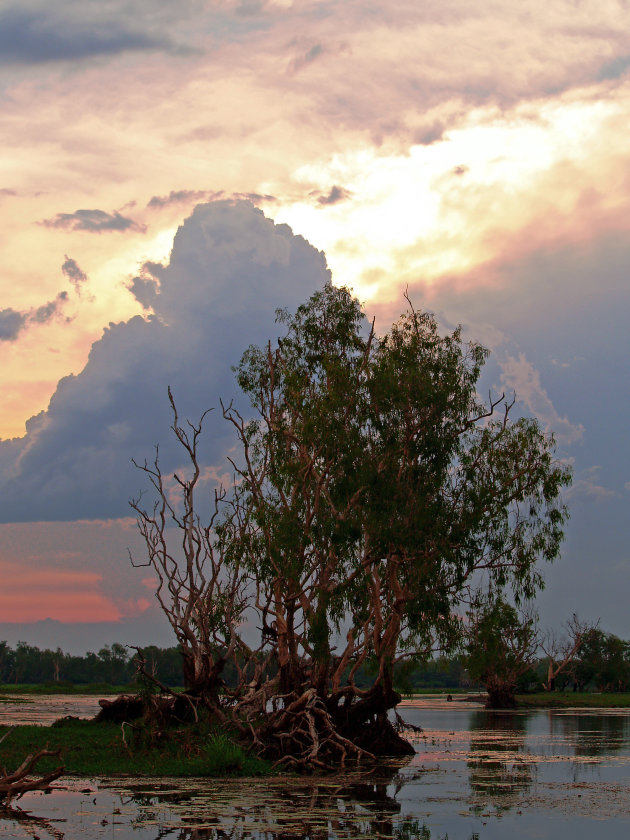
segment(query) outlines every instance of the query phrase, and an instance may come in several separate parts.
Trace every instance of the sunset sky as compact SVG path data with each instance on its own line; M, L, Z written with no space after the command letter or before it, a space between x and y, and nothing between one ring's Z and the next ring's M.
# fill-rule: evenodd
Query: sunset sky
M276 336L275 307L295 308L328 279L352 287L382 330L403 310L405 288L416 306L434 311L445 330L458 325L493 351L481 386L518 395L518 411L535 414L557 440L557 456L573 464L574 482L566 497L572 513L561 560L546 571L547 587L539 600L543 623L557 627L574 612L630 639L629 455L630 379L630 4L625 0L438 0L213 0L0 0L0 226L2 270L0 274L0 638L80 651L113 642L172 644L172 638L154 603L151 574L130 566L127 550L143 556L127 500L143 487L129 460L149 458L159 441L167 464L177 464L168 442L167 384L189 417L236 394L231 368L248 344ZM204 450L205 463L220 477L231 440L228 430L211 415Z

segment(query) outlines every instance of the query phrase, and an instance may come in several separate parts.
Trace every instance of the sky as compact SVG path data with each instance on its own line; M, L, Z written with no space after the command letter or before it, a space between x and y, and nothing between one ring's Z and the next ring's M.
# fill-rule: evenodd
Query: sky
M166 469L178 466L168 439L167 385L171 385L182 414L196 419L203 410L238 396L231 369L247 346L277 336L276 307L295 308L329 279L352 288L382 331L401 313L407 289L415 307L434 312L445 330L457 326L493 351L481 384L486 392L516 394L518 411L536 416L557 441L557 457L573 465L574 482L566 497L571 513L561 559L545 570L546 588L538 600L543 625L558 628L572 613L630 639L629 455L630 247L630 4L624 0L387 1L354 0L0 0L0 378L0 638L81 652L111 642L170 645L174 640L155 603L150 569L132 567L128 556L143 557L129 502L144 486L130 459L151 459L158 442ZM233 440L215 412L208 417L203 462L220 479Z

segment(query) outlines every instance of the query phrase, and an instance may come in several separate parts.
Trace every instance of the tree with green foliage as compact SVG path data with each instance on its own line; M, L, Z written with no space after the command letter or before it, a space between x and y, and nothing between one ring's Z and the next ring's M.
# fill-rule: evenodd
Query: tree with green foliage
M630 643L623 640L613 634L607 633L596 627L585 633L577 659L574 664L573 673L576 684L582 690L590 686L599 691L626 691L630 685Z
M487 708L498 709L516 708L516 693L520 682L534 667L540 642L535 614L530 610L518 610L506 600L502 593L490 592L484 594L478 593L474 599L469 610L465 638L465 664L472 679L483 684L488 692Z
M240 451L231 462L237 476L231 494L217 496L228 503L210 528L201 524L194 502L200 468L175 414L174 432L191 458L191 479L175 477L183 492L183 507L176 511L156 464L148 470L158 496L153 513L135 505L151 563L160 575L159 597L176 594L178 636L200 639L204 621L215 621L214 662L231 657L256 664L242 669L243 680L232 692L205 692L246 731L256 716L264 723L253 729L258 747L267 754L313 762L335 752L343 758L349 747L385 752L403 748L388 724L387 714L401 699L393 684L395 664L452 645L461 627L453 614L475 577L482 574L497 587L509 587L520 597L531 597L542 582L537 562L557 557L566 514L558 493L569 480L568 469L553 460L553 441L531 418L512 419L513 404L501 396L485 405L475 391L488 352L475 342L464 343L460 330L441 336L434 317L410 308L386 334L378 337L351 293L328 284L293 314L278 314L286 333L274 343L246 350L237 371L238 384L249 397L256 416L250 421L229 404L222 411L236 431ZM246 647L233 616L260 629L258 648ZM168 515L179 529L184 560L166 547ZM370 686L358 686L355 675L368 660L376 665ZM199 558L220 560L221 571L207 575ZM215 593L199 585L202 574L214 581ZM230 582L237 601L234 609L224 587ZM185 586L186 610L177 587ZM274 662L273 678L264 668Z

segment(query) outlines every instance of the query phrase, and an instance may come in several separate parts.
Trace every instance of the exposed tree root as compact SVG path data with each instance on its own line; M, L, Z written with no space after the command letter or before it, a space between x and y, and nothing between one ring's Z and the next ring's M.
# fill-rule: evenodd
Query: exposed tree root
M347 707L336 718L313 687L286 695L277 694L277 685L271 681L260 686L255 686L235 703L233 698L225 697L225 705L218 707L202 698L173 695L155 695L149 698L124 696L104 705L96 720L114 720L123 724L123 741L129 750L124 726L140 719L142 730L158 740L168 735L169 728L185 723L193 725L202 716L233 732L237 740L261 757L271 761L274 766L286 766L302 772L343 768L351 765L374 764L379 756L401 756L413 754L413 749L400 733L404 727L400 718L395 725L384 712L354 720L349 716ZM190 713L189 704L197 700L194 717Z
M314 688L309 688L284 708L268 714L254 734L261 755L274 761L274 766L287 763L294 769L304 770L317 768L329 770L339 766L345 767L347 762L358 763L375 761L376 757L371 751L354 743L339 732L331 716Z

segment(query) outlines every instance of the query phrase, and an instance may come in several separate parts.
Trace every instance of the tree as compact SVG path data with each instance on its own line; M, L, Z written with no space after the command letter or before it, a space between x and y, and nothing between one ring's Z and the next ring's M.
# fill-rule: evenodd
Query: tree
M555 691L557 678L562 674L568 674L575 659L589 630L594 629L578 619L577 615L573 614L572 618L567 622L565 628L566 632L564 636L560 636L552 630L548 630L541 638L540 647L547 659L547 671L546 678L543 682L544 691Z
M484 685L488 693L487 709L516 708L516 694L519 682L532 668L536 661L536 655L539 645L536 615L530 610L519 611L506 601L502 593L489 592L485 594L478 593L472 603L468 615L465 662L471 677Z
M453 614L475 575L483 574L497 586L510 586L518 596L530 597L542 582L537 560L551 560L558 554L566 512L558 498L569 472L553 460L553 442L532 419L511 419L513 405L501 396L483 405L475 390L487 353L478 343L463 343L460 329L442 337L433 317L410 308L385 336L378 337L350 292L327 285L293 314L278 313L287 333L274 344L247 349L237 370L238 384L250 398L256 417L249 421L229 403L222 412L235 429L241 451L231 462L237 476L231 492L219 491L210 525L201 527L193 497L199 474L195 444L201 425L189 425L190 436L178 424L175 404L173 429L193 465L190 480L174 476L184 496L180 513L170 500L158 463L144 467L158 496L153 514L134 503L151 562L161 582L157 593L182 645L197 645L217 663L240 658L243 679L229 698L205 695L225 712L230 703L235 720L242 716L245 697L250 723L255 713L266 722L254 731L260 750L273 755L317 759L329 749L344 756L347 748L389 751L404 748L387 722L387 712L401 700L393 685L395 663L451 646L460 628ZM238 621L246 619L261 632L257 649L248 648L239 637ZM168 518L179 528L184 558L178 558L165 546ZM357 686L356 672L369 662L374 675L368 687ZM203 628L211 619L220 633L211 638ZM201 586L201 575L214 581L215 592ZM277 713L269 714L270 698L276 698Z
M619 691L626 690L630 681L630 644L614 635L605 632L596 627L588 630L584 635L578 658L574 666L574 674L577 685L583 689L592 684L599 691Z
M180 425L176 406L170 388L168 394L173 414L172 431L187 456L190 472L188 477L175 473L172 478L181 491L180 506L174 499L160 467L157 448L153 464L136 465L146 474L155 492L155 500L152 509L144 508L141 496L129 502L137 514L138 527L147 547L148 560L145 565L150 565L158 576L156 596L175 634L183 659L184 682L189 694L199 697L221 717L219 695L222 685L221 674L226 664L238 650L245 647L237 631L246 603L245 587L248 579L241 569L241 559L233 553L226 563L225 550L236 538L234 527L238 528L242 511L237 487L231 507L223 490L215 490L213 508L207 523L202 523L196 508L196 495L201 474L197 451L205 413L197 424ZM180 536L170 544L168 528L176 528ZM223 502L228 506L228 513L221 518Z

